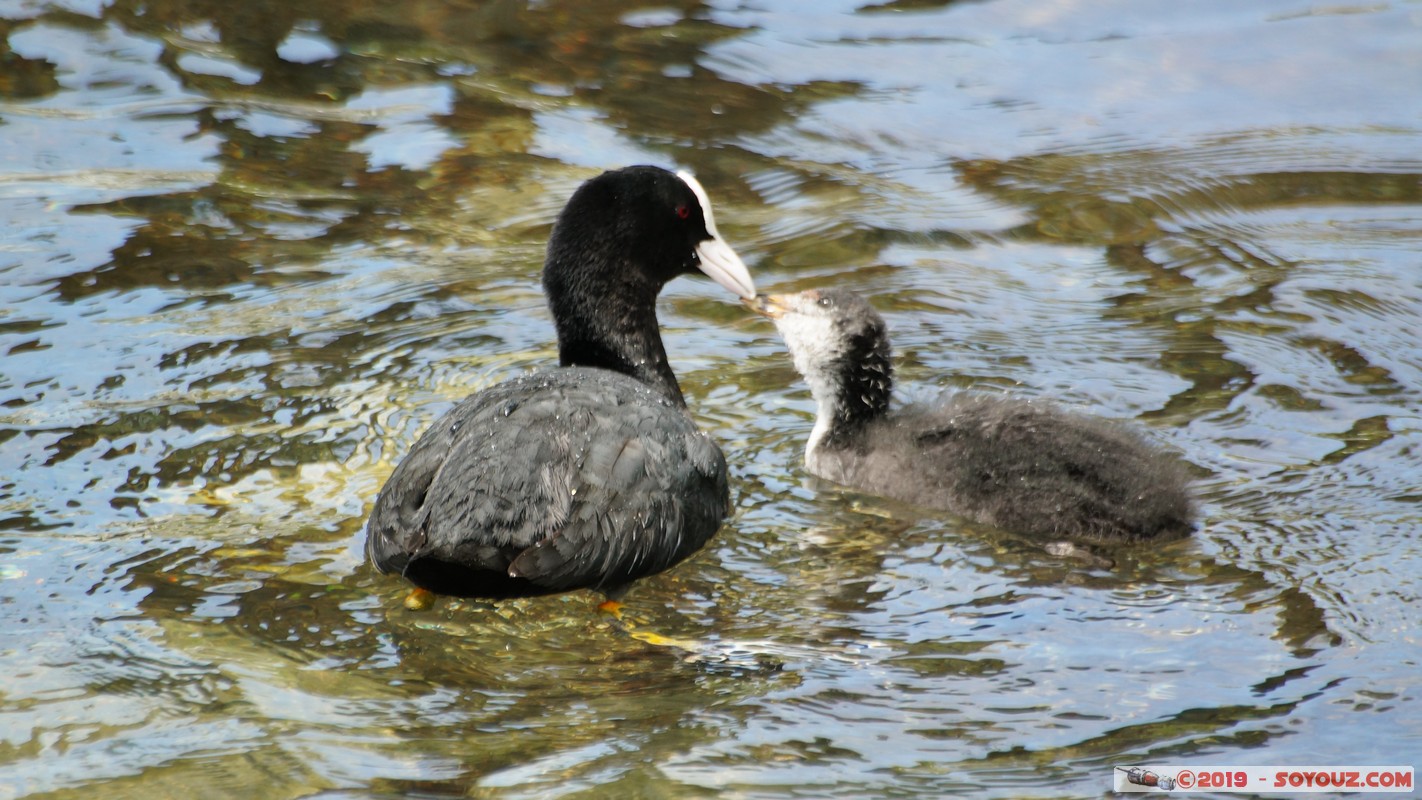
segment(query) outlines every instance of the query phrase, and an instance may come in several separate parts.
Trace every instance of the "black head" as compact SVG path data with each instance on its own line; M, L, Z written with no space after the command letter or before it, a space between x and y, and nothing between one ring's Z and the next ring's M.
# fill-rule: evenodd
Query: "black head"
M667 282L682 274L699 270L740 297L754 296L754 285L743 262L719 237L706 193L693 176L650 166L636 166L601 174L579 186L561 213L550 236L543 275L544 290L557 326L562 364L601 367L623 372L656 386L679 402L682 398L664 354L655 313L656 296Z
M754 296L754 287L743 263L719 237L705 191L690 173L673 173L655 166L635 166L605 173L580 185L561 213L550 238L544 276L545 287L551 292L563 282L596 276L654 296L665 283L680 275L700 270L740 297Z

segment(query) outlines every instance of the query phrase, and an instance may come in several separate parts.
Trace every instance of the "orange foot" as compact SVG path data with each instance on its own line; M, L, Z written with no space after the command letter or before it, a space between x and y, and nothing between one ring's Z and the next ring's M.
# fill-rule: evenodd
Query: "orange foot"
M404 601L404 607L409 610L414 611L422 611L427 609L433 605L436 597L434 593L422 588L416 587L407 596Z

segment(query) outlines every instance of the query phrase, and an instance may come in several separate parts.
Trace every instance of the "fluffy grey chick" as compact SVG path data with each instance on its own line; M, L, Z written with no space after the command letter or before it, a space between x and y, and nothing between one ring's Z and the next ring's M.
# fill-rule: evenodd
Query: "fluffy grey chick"
M846 289L823 289L785 295L758 296L745 304L774 321L818 405L818 417L808 441L804 460L809 472L854 489L948 512L1027 536L1095 543L1113 543L1180 538L1192 532L1194 510L1182 464L1129 430L1103 419L1067 413L1043 402L968 393L950 395L938 403L891 408L892 370L886 323L864 298Z

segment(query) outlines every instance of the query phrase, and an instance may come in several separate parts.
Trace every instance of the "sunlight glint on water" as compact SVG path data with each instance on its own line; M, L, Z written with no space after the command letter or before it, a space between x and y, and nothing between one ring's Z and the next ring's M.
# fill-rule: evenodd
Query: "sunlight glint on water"
M1407 764L1420 747L1416 604L1422 524L1422 279L1422 121L1414 96L1420 17L1407 3L1327 8L1315 4L946 2L698 4L307 4L301 9L119 2L37 3L0 8L0 203L11 230L0 250L0 771L0 797L142 797L744 797L1101 796L1114 764ZM363 565L361 525L378 488L421 431L466 393L557 359L537 280L550 221L581 179L633 160L693 170L716 203L718 227L771 292L841 284L870 295L891 326L903 399L967 389L1053 399L1081 411L1134 420L1195 468L1203 527L1192 540L1112 554L1110 566L1049 555L1029 541L814 482L798 465L814 409L772 330L700 279L673 282L659 308L669 352L693 411L730 459L737 516L701 556L634 589L625 627L596 612L590 595L403 609L404 585ZM698 655L645 642L634 631L699 641Z

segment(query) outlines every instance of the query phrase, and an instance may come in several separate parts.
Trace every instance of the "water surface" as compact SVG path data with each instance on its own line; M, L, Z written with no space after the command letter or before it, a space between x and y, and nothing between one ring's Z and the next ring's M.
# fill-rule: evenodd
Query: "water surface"
M0 5L0 400L0 797L144 797L1100 797L1116 764L1415 764L1422 745L1416 610L1422 566L1422 105L1422 7L1416 3L1056 2L365 3L20 2ZM536 279L552 218L576 184L603 169L643 161L694 170L716 203L718 224L768 290L844 285L871 295L891 324L905 399L962 389L1012 393L1135 422L1190 463L1198 479L1203 529L1189 541L1119 552L1110 566L1050 556L1032 543L951 518L934 518L811 480L798 463L813 410L773 331L704 279L675 281L659 306L669 352L694 412L731 461L738 512L704 553L630 595L633 625L700 642L710 659L642 642L594 611L592 595L404 610L404 586L361 563L361 526L379 485L422 430L466 393L557 359Z

